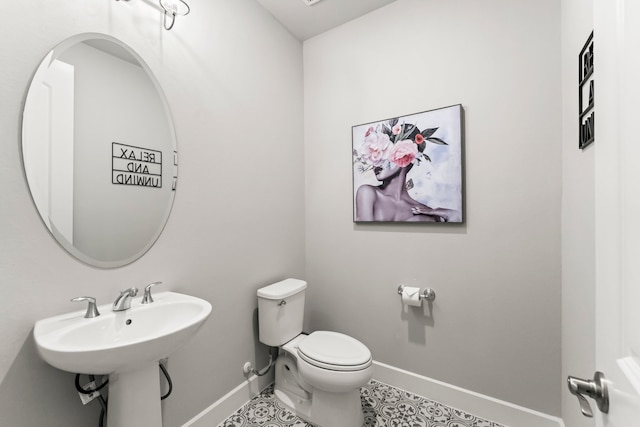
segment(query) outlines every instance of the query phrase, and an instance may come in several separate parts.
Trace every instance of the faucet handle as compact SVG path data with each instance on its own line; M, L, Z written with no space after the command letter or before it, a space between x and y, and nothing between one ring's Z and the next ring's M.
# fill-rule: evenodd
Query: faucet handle
M162 284L162 281L157 281L159 282L155 282L151 283L145 287L144 291L144 295L141 304L149 304L154 302L154 301L151 294L151 288L154 286Z
M72 302L87 301L88 301L87 311L86 312L84 317L87 318L93 318L99 316L100 316L100 314L96 306L96 299L92 297L89 297L86 296L82 297L78 297L71 299Z

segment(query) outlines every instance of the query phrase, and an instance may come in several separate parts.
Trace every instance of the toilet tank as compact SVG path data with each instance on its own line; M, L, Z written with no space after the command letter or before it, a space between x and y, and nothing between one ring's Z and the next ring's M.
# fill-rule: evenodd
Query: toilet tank
M258 304L259 338L262 343L269 346L278 347L289 341L301 333L303 329L303 325L306 282L302 280L289 278L257 290Z

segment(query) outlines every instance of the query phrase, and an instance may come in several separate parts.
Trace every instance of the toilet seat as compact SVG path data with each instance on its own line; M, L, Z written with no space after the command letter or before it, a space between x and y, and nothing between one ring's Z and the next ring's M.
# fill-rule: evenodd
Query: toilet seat
M297 352L301 359L310 364L319 368L336 371L356 371L368 368L372 363L372 359L370 351L364 344L354 338L344 334L330 331L315 331L299 342Z

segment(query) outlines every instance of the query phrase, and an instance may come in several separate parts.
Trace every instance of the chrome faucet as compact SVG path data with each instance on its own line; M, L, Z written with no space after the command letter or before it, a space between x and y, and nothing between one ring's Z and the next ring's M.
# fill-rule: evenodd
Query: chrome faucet
M120 294L113 304L113 311L122 311L130 309L131 299L137 295L138 291L137 287L132 287L121 292Z

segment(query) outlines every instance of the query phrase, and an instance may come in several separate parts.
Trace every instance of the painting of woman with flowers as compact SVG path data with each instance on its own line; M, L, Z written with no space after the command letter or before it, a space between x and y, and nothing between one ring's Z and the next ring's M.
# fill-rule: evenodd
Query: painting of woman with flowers
M462 223L462 105L455 105L439 109L356 126L352 128L353 156L354 222L443 222Z

